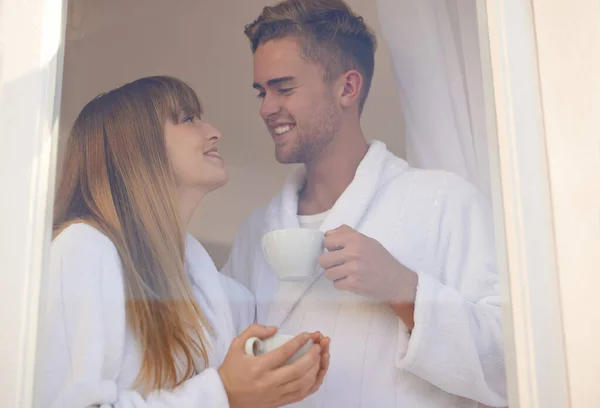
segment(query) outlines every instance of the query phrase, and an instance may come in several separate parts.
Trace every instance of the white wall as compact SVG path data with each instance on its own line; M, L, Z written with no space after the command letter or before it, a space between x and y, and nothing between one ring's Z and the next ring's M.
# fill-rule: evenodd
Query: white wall
M562 310L563 330L571 407L600 406L600 388L597 383L600 378L600 352L598 348L600 337L600 314L598 310L598 289L600 285L600 50L600 4L598 0L557 1L533 0L540 72L551 192L553 206L558 272Z
M223 135L221 148L230 172L230 181L227 186L207 197L192 221L191 232L204 242L218 264L222 263L238 228L250 211L267 201L279 188L290 168L276 163L273 156L273 145L258 114L259 103L252 88L252 56L242 28L257 16L268 0L73 0L70 4L65 65L61 135L65 136L82 106L98 93L139 77L155 74L167 74L179 77L192 85L198 92L206 108L206 117L220 129ZM403 123L386 46L381 38L376 57L376 71L370 95L363 116L364 129L368 138L379 138L387 142L393 151L403 156ZM375 1L350 0L350 4L375 30L379 32Z

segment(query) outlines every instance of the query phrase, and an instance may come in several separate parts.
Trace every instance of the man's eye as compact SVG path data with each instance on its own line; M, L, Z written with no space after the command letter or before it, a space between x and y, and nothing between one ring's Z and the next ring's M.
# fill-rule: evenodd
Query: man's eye
M293 88L282 88L284 89L279 89L278 92L282 94L286 94L293 90Z
M262 99L265 97L265 92L260 92L257 96L257 98Z
M185 118L184 116L183 122L188 122L193 123L194 120L194 116L186 116Z

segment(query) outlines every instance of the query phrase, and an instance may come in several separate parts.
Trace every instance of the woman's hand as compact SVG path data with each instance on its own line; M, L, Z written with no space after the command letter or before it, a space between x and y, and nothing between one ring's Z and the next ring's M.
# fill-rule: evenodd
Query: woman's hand
M310 333L314 344L319 344L321 347L321 357L320 368L315 383L312 388L307 395L310 395L314 393L319 389L322 384L329 367L330 356L329 352L330 338L323 336L320 332Z
M277 407L299 401L316 391L321 384L326 373L329 363L329 339L324 337L319 333L301 333L278 348L260 356L253 356L245 353L245 344L248 338L255 337L265 339L275 335L276 328L254 324L234 339L222 365L218 370L229 399L230 408L249 407L262 407L266 408ZM285 362L295 354L312 337L314 344L306 354L292 364L283 366Z

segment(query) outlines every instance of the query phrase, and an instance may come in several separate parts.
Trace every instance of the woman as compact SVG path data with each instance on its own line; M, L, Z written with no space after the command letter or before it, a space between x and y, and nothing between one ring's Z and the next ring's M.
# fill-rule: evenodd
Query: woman
M195 92L183 82L169 77L146 77L102 95L88 103L77 118L69 138L55 206L50 274L42 318L36 388L36 406L45 408L96 407L275 407L302 399L318 389L329 364L328 340L317 333L303 333L273 352L257 357L244 354L244 342L250 337L270 337L276 329L253 324L235 338L241 328L254 321L254 301L246 289L218 272L202 245L184 232L199 201L208 193L224 185L228 177L216 145L221 137L217 130L202 120L202 110ZM311 336L315 343L310 351L292 365L281 365L309 340Z

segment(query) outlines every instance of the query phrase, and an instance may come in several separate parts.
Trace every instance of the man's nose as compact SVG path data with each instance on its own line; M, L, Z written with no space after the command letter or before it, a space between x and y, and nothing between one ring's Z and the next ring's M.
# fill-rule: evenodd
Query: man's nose
M271 93L266 93L262 100L260 108L260 116L265 120L272 116L280 111L280 105L277 97Z

